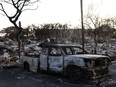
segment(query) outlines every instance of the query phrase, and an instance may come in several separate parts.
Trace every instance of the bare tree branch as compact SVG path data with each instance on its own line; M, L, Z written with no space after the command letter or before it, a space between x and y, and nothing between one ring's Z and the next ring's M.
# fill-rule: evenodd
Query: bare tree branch
M11 0L13 5L16 9L18 9L15 2L12 0ZM18 2L17 1L17 3L18 3Z
M0 3L2 9L0 9L0 10L4 12L5 15L9 18L9 17L5 10L4 9L3 5Z
M91 25L85 22L84 25L86 25L86 26L90 28L88 29L92 29L92 27L90 26Z
M38 9L38 5L36 8L32 9L28 8L21 11L31 10L35 10Z
M1 7L1 9L0 9L9 19L12 23L16 22L21 14L23 12L21 11L30 10L35 10L39 7L37 5L37 7L33 9L29 8L28 9L24 9L25 6L33 5L35 3L39 1L40 0L2 0L0 1L11 5L16 9L16 10L15 14L12 16L8 16L7 12L5 12L4 8L2 4L3 3L0 3Z
M20 46L21 48L20 44L21 46L20 38L22 34L22 29L24 28L21 27L21 23L20 21L18 25L17 22L22 12L23 10L24 12L24 7L27 6L29 6L31 3L31 5L39 1L40 0L34 0L36 1L32 0L0 0L0 7L1 5L0 11L2 11L13 25L15 26L17 30L16 33L16 39L18 43L19 53L19 59L20 57ZM16 11L13 16L9 16L7 12L5 10L3 6L3 3L5 3L13 6L16 10ZM25 10L27 10L26 8ZM30 10L29 8L28 10Z
M8 4L11 4L12 5L11 1L10 3L9 0L8 1L6 0L2 0L0 1L4 2Z

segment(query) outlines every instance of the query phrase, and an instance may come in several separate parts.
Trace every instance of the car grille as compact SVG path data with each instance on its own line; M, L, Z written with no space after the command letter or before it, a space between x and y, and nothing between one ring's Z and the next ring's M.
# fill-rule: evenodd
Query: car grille
M95 65L93 66L97 67L100 67L108 65L108 59L102 58L98 59L95 60Z

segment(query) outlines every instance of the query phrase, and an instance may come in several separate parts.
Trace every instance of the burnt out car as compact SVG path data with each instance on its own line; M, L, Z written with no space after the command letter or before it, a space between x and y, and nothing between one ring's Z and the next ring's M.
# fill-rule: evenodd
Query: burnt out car
M109 57L101 55L89 54L84 50L80 47L75 45L63 44L48 44L43 46L41 52L38 56L34 57L34 55L30 55L32 56L26 54L21 56L20 61L24 69L29 70L34 72L41 71L45 71L49 72L60 73L68 77L73 80L78 80L82 78L93 79L95 79L103 77L107 75L109 71L108 68L110 64L110 62Z

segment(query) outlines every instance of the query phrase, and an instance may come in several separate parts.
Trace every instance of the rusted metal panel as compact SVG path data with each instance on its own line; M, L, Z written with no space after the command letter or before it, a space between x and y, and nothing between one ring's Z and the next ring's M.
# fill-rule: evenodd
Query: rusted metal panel
M41 54L40 57L39 61L40 59L40 69L43 70L47 70L47 55L45 55Z
M38 58L36 58L25 56L21 56L20 60L23 66L24 62L27 62L29 65L30 71L35 72L37 72L38 64Z
M51 71L60 72L64 71L63 70L63 56L49 56L49 67Z
M76 65L82 67L86 66L85 65L85 63L83 59L81 58L76 58L73 56L69 55L65 57L64 56L64 61L65 59L64 64L65 68L67 65Z

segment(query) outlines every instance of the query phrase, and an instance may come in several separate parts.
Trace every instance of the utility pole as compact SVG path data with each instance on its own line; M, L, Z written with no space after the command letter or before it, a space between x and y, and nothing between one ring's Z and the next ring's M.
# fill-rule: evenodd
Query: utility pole
M83 19L83 0L80 0L80 4L81 12L81 21L82 33L82 48L84 52L84 32Z

